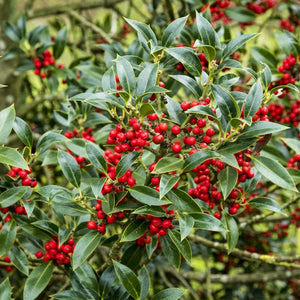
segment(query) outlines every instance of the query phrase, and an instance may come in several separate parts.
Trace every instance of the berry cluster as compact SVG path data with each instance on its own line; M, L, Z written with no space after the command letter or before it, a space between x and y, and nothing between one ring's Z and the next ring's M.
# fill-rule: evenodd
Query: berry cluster
M284 20L283 18L280 22L280 27L283 28L287 29L289 32L293 32L295 31L295 27L293 26L289 20Z
M21 215L27 215L27 213L25 207L21 205L12 205L12 206L1 208L0 207L0 212L5 215L6 214L10 212L10 214L9 214L5 217L4 222L6 222L12 219L11 214L11 213L15 213ZM26 199L26 201L30 201L30 199Z
M0 261L0 268L3 269L4 269L9 272L13 270L13 267L11 266L2 266ZM11 261L9 257L10 256L4 256L3 261L6 263L11 263Z
M287 123L291 124L291 126L297 127L300 123L300 100L296 100L296 102L292 104L291 105L290 107L286 107L283 105L277 103L273 103L268 106L269 115L269 119L273 122Z
M290 158L287 165L287 168L291 168L299 170L300 168L300 154L296 154L295 156Z
M92 135L92 127L91 129L90 127L85 130L81 130L73 129L73 131L68 131L63 135L69 139L75 138L79 138L93 142L95 142L95 138ZM74 155L71 150L68 150L68 153L72 155L77 162L80 168L82 168L87 163L85 158L81 156Z
M281 79L271 83L269 87L270 90L274 87L291 83L291 84L295 84L295 82L299 80L299 64L297 63L297 59L292 52L289 56L284 59L281 65L277 68L278 72L282 73L282 77ZM277 96L280 98L286 97L285 96L290 93L288 88L284 88L281 94ZM278 93L277 89L274 93L276 96Z
M22 186L29 186L33 188L37 185L37 182L35 178L32 178L28 175L32 173L32 169L30 167L29 170L24 170L20 168L16 167L12 167L12 168L8 173L8 174L11 178L20 179L21 181Z
M168 229L172 229L175 227L172 223L173 218L171 217L163 218L155 217L151 215L146 215L146 220L150 221L147 223L148 229L141 237L136 240L137 245L141 246L139 247L144 247L146 243L147 244L151 242L152 238L152 236L156 236L158 239L158 243L157 248L160 248L160 237L165 235L168 233ZM166 206L162 206L166 212L166 214L170 215L174 214L174 210L167 210ZM144 218L143 216L139 216L136 218Z
M87 225L88 229L92 230L96 230L102 234L103 235L105 234L106 230L106 225L109 224L114 224L117 220L117 219L121 221L125 218L124 212L120 212L114 213L110 215L105 214L105 213L102 208L102 202L101 200L97 200L97 202L95 206L95 210L97 211L96 215L98 220L101 220L101 223L99 224L92 220L87 223ZM122 200L125 201L125 199Z
M51 72L49 68L49 66L55 66L55 59L52 55L51 51L47 49L43 52L42 56L33 58L33 60L35 67L34 74L35 74L41 78L44 78L51 74ZM60 69L64 67L62 66L64 65L60 64L57 67Z
M248 9L256 13L257 14L263 14L267 11L275 6L277 1L275 0L257 0L259 1L250 2L247 6Z
M230 23L232 19L227 16L225 12L225 9L230 5L230 1L229 0L221 1L223 0L218 0L214 2L211 5L207 4L201 9L202 12L206 10L209 7L212 18L212 23L214 23L218 21L220 21L226 25Z
M252 120L253 122L258 121L267 121L267 122L269 121L268 114L269 111L267 107L266 106L262 106L256 113L252 118Z
M52 260L55 265L57 263L61 265L66 265L70 263L70 256L72 255L75 248L74 241L72 238L67 241L69 242L62 244L60 247L57 238L52 238L54 239L45 244L44 248L45 248L46 252L40 251L36 251L35 255L38 259L42 258L46 262Z

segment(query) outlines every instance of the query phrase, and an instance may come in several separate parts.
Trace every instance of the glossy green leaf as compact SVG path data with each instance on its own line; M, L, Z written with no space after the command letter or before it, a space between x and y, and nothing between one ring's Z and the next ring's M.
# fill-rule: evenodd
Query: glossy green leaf
M163 157L162 159L158 161L152 173L157 174L159 174L174 171L182 168L184 161L181 159L174 157Z
M138 277L140 283L141 289L141 291L140 300L142 300L146 299L147 296L151 285L150 276L149 272L145 266L140 270Z
M194 228L212 231L223 232L225 231L225 228L222 222L216 218L210 215L203 213L191 213L190 216L192 216L194 219Z
M164 31L163 33L162 40L162 44L164 47L168 47L172 44L176 37L178 37L184 26L187 20L187 15L186 17L182 17L175 20L170 23Z
M42 32L47 30L49 28L45 25L41 25L34 28L34 29L27 34L27 38L30 45L33 46L39 41L40 36Z
M190 233L193 228L194 224L194 219L190 215L186 214L179 213L179 221L180 229L181 241L187 237Z
M195 26L197 30L197 38L201 38L203 44L208 45L214 47L216 46L216 37L215 32L213 28L209 22L199 13L196 10L196 19Z
M82 292L73 290L67 290L60 292L50 296L52 297L52 298L60 300L87 300L87 294L87 293ZM88 298L89 299L96 299L94 298Z
M165 50L167 53L176 59L183 64L187 71L192 75L197 76L201 76L202 70L202 66L199 59L193 50L189 48L183 47L178 47L174 48L169 48Z
M102 86L104 91L107 91L116 89L116 83L115 76L114 72L113 67L111 67L103 74L102 81Z
M55 59L59 58L63 53L66 45L67 43L67 29L65 26L64 28L60 29L56 35L53 47L53 55Z
M113 261L115 272L119 280L126 290L134 299L138 299L140 298L141 290L141 286L137 276L135 274L131 269L115 261Z
M254 136L247 138L240 137L236 140L233 142L228 141L223 144L218 148L217 152L222 155L228 155L232 154L237 153L246 149L250 147L249 146L253 145L259 138L254 135ZM222 158L219 159L222 160Z
M140 202L151 206L158 206L166 204L170 203L164 199L160 199L159 196L159 191L158 193L155 189L145 186L136 186L128 190L131 196Z
M0 232L0 246L1 244L0 251L0 256L3 256L7 254L7 253L11 248L14 242L16 237L17 229L16 223L14 220L10 220L4 224Z
M45 262L37 266L30 274L27 280L26 279L23 295L23 299L26 300L32 300L36 298L47 286L51 279L52 274L54 267L53 263L54 262L50 261L49 262Z
M99 244L101 240L102 235L100 234L96 231L91 231L86 234L80 238L80 239L76 245L73 255L73 259L72 263L73 267L74 270L81 266L97 247Z
M294 191L297 191L295 184L292 178L286 169L280 164L276 161L272 159L266 157L260 156L253 156L255 157L251 157L255 167L259 173L275 184L283 188Z
M113 266L109 266L111 267L106 268L102 274L99 282L100 292L99 296L100 294L101 299L105 299L105 298L109 292L114 283L114 281L116 277L115 272Z
M229 195L236 185L238 177L238 171L235 169L230 167L226 167L218 173L218 178L222 193L225 200Z
M121 242L125 242L137 240L140 237L147 231L148 225L147 227L147 222L143 219L136 219L127 226L124 231L122 235Z
M244 118L251 117L253 117L259 108L260 107L263 96L263 90L260 81L257 81L251 88L245 100L244 111Z
M230 253L233 251L237 244L239 237L239 231L238 226L234 218L230 215L226 215L227 236L228 253Z
M11 295L12 293L12 289L9 281L9 277L5 277L7 278L1 282L0 287L0 294L1 298L5 299L10 300L12 299Z
M139 75L137 79L136 94L137 96L141 96L142 95L151 88L155 86L157 80L158 72L158 64L147 64L145 68L143 70Z
M256 208L261 210L265 210L264 209L284 214L284 213L281 206L274 200L270 198L262 197L258 197L251 199L248 203L251 207Z
M180 177L178 176L163 174L161 177L159 186L160 188L160 199L164 197L173 187L178 181Z
M8 22L5 22L3 26L3 29L5 33L12 41L16 42L20 42L21 38L21 33L19 29L14 25Z
M95 271L91 265L86 261L80 265L75 271L76 276L77 276L81 283L90 289L94 291L98 294L99 293L99 289L98 278Z
M297 57L298 53L298 46L297 44L298 42L296 38L292 33L285 31L276 30L275 32L274 30L276 40L278 45L283 51L287 56L291 53L295 54Z
M252 11L246 8L242 7L231 7L225 10L225 14L230 18L238 22L251 22L256 18L256 14Z
M157 40L155 35L149 25L144 24L137 21L132 20L125 18L124 18L128 24L129 23L138 33L138 37L144 49L148 52L150 52L150 49L148 45L148 42L150 42L150 44L154 46L157 45Z
M204 44L202 41L198 40L196 40L194 44L194 47L200 48L199 49L204 51L205 56L209 63L210 62L214 59L215 59L216 55L216 49L212 46Z
M169 117L170 115L171 120L178 124L183 124L187 117L185 113L183 113L180 104L167 95L166 94L165 98L167 102L166 105L166 107L168 111Z
M235 156L231 154L223 154L219 159L223 162L232 167L236 169L240 169L240 165L239 167L237 160Z
M233 39L228 43L223 51L222 57L222 61L223 60L229 56L234 52L241 48L246 42L252 39L258 35L256 34L252 33L254 34L247 34L241 35Z
M295 154L300 154L300 141L292 138L282 138L283 142L289 147L297 153Z
M188 157L185 161L183 166L183 170L184 172L193 170L195 168L200 165L204 162L209 159L216 158L220 157L220 154L216 152L208 150L201 150L199 151L194 153Z
M19 167L23 169L28 170L28 166L26 162L20 153L15 149L3 146L1 146L0 149L0 163L5 164L12 166Z
M137 245L137 243L133 242L135 243L131 243L131 245L124 250L120 263L128 267L133 270L137 268L138 268L139 264L140 264L145 252L145 250L144 248Z
M170 200L173 204L179 211L192 213L195 212L202 212L201 208L193 198L187 193L179 189L176 189L169 191L166 196L168 200Z
M11 261L16 268L21 272L27 276L28 276L29 272L28 263L29 265L27 257L23 250L22 251L21 247L13 245L11 249L9 250L8 255Z
M0 111L0 121L1 119L0 128L0 144L4 143L4 142L9 135L13 127L14 122L15 118L15 110L13 105L11 105L11 106L7 108Z
M140 108L139 110L141 118L142 118L150 114L155 113L156 113L156 112L153 106L149 103L143 103Z
M59 235L58 234L59 227L57 225L50 221L44 220L39 220L32 223L31 224L45 231L46 231L55 236Z
M62 171L65 176L72 185L78 188L80 187L81 179L81 172L77 162L76 161L72 155L63 151L58 151L58 162L62 169Z
M216 104L217 104L222 114L226 121L229 121L233 118L238 118L240 115L240 110L238 105L236 101L228 91L221 87L217 85L212 84L211 89L212 87L212 92L215 99Z
M258 73L260 77L265 90L268 90L272 79L272 74L270 69L268 65L264 63L261 63L264 65L264 69Z
M28 124L21 119L17 117L13 125L13 128L17 135L23 143L27 146L31 148L33 143L33 138L31 130Z
M180 233L175 230L168 230L168 234L170 238L179 251L183 256L188 263L191 263L192 254L191 247L187 239L185 239L181 240L181 236Z
M39 139L36 146L36 150L38 154L40 154L50 147L52 144L62 142L67 142L68 140L65 136L61 134L56 131L49 131L45 133L39 138Z
M159 292L153 296L152 300L178 300L185 292L185 290L183 290L175 288L170 288L163 290Z
M140 151L134 151L122 157L116 167L116 178L118 178L123 175L124 175L127 170L129 170L133 163L137 160L141 153Z
M136 80L134 72L132 66L127 59L119 56L118 57L116 61L117 74L119 77L120 84L122 85L123 90L131 94L133 93L136 84Z
M270 66L276 68L277 64L277 60L275 56L269 51L265 48L257 46L253 46L255 47L251 47L251 53L255 60L260 63L261 62L265 63Z
M202 94L202 88L201 86L196 80L189 76L183 75L170 75L169 77L173 78L174 79L193 93L193 94L196 98L200 98Z
M166 215L166 214L162 207L158 206L155 206L153 207L145 205L146 206L139 207L131 213L141 215L146 215L148 214L152 216L161 217L165 217Z
M101 172L105 173L106 175L107 171L107 164L103 155L98 146L92 143L88 143L86 146L86 150L88 158L93 166Z
M8 207L14 204L18 201L25 195L29 188L30 187L20 186L19 187L15 187L8 189L0 194L0 207Z
M168 234L163 236L161 236L160 241L162 250L164 255L167 259L169 263L178 269L179 269L181 261L181 258L180 253L178 249L174 244Z
M158 243L158 239L157 235L153 235L155 236L151 236L151 239L150 243L146 244L146 249L148 258L152 258L151 257L156 249L157 249Z
M267 134L278 132L288 129L288 127L282 125L277 123L261 121L255 121L257 122L253 122L251 126L245 128L241 133L239 137L244 139Z

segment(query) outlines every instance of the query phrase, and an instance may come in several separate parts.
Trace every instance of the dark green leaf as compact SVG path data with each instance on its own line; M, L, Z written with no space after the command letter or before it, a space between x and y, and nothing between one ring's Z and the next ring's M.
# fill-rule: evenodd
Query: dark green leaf
M23 13L19 18L17 22L17 27L20 33L21 38L23 39L25 37L26 33L26 23L25 16Z
M99 292L99 288L98 279L95 272L93 268L89 263L85 261L85 262L80 265L75 271L76 276L77 276L81 283L90 289L94 291L98 294Z
M134 214L143 215L147 215L147 214L158 217L165 217L166 215L165 211L159 206L152 207L150 206L145 205L145 206L140 207L133 211L132 213Z
M192 75L197 76L201 76L202 70L202 66L199 59L193 50L189 48L183 47L178 47L174 48L169 48L165 50L168 54L172 56L183 64L187 71Z
M132 165L137 159L140 156L141 152L139 151L134 151L122 157L116 167L116 178L118 178L123 175L124 175L127 170L129 170Z
M209 159L215 158L219 158L220 156L221 155L216 152L208 150L201 150L199 151L194 153L187 158L184 163L183 167L183 171L190 171L192 170L203 163L204 162Z
M15 149L14 149L7 147L4 146L0 147L0 163L5 164L12 166L19 167L23 169L28 170L28 166L26 162L19 152Z
M228 155L236 153L246 149L250 146L254 144L259 138L255 136L254 137L246 138L241 137L236 140L233 142L226 142L220 146L218 150L217 150L219 154L224 155ZM222 158L219 159L222 160Z
M230 215L226 215L227 236L228 252L229 253L231 253L233 251L237 244L239 237L239 230L236 222L234 218Z
M264 209L284 214L284 213L281 206L274 200L270 198L262 197L258 197L250 200L248 203L251 207L256 208L261 210L265 210Z
M158 243L158 239L157 235L153 235L155 236L151 236L151 239L150 243L146 244L146 249L148 258L152 258L151 257L156 249L157 249Z
M256 17L255 13L252 11L248 9L241 7L230 7L230 8L225 10L225 14L229 17L238 22L252 22Z
M81 178L81 174L80 169L77 162L76 161L73 156L67 153L62 151L58 151L58 162L62 169L62 171L65 176L72 185L78 188L80 187Z
M189 235L194 225L194 219L190 215L186 214L179 213L179 223L180 227L181 241Z
M101 152L100 148L96 145L92 143L88 143L86 146L86 150L88 157L88 158L93 166L101 172L105 173L106 175L107 171L107 165L102 153Z
M141 117L142 118L150 114L155 113L156 113L156 112L153 106L149 103L143 103L140 108L139 110Z
M187 212L191 213L196 212L202 212L202 210L195 200L187 193L179 189L175 189L168 192L166 197L170 200L177 209L183 212Z
M36 267L30 274L27 280L26 279L23 295L23 299L26 300L32 300L36 298L46 287L50 281L52 274L54 266L52 260L48 262L45 262Z
M143 256L144 256L145 250L144 248L137 245L137 243L132 243L123 253L122 258L120 262L121 263L126 266L132 269L136 269L139 265Z
M149 271L148 271L146 267L144 266L140 271L138 277L140 283L141 289L141 291L140 300L142 300L146 299L151 284Z
M73 268L74 270L81 266L97 247L99 244L101 240L101 234L100 234L96 231L91 231L89 232L83 236L81 238L76 245L73 255L73 262L72 260Z
M1 244L0 251L0 256L6 255L12 246L15 240L16 236L17 228L16 224L14 220L12 220L5 223L4 224L0 232L0 246Z
M40 154L43 152L53 144L56 143L61 142L65 142L69 140L63 135L55 131L48 131L40 137L37 143L36 149L38 154Z
M13 245L9 252L8 251L8 255L11 261L18 270L27 276L28 276L29 272L28 265L28 260L26 255L22 249L20 247Z
M275 32L275 36L277 43L279 46L287 56L291 54L289 53L292 53L297 56L298 56L298 52L297 45L298 42L295 36L292 34L286 31L282 31L276 30Z
M136 82L135 74L131 65L125 58L118 56L117 61L116 59L117 74L119 77L120 83L122 86L124 91L129 92L127 93L132 94L134 90Z
M117 276L121 283L129 294L135 299L139 299L141 292L141 288L140 283L137 276L135 274L131 269L115 261L113 261L115 272Z
M181 261L180 253L178 249L174 244L171 239L168 235L163 235L165 236L161 236L160 240L162 249L164 255L167 259L169 263L179 269Z
M282 138L282 139L284 143L298 154L300 153L300 141L292 138Z
M11 295L12 289L9 281L9 277L5 277L7 278L1 282L3 283L0 284L0 295L2 299L12 300Z
M174 79L191 91L196 98L200 98L202 94L202 88L198 82L197 84L197 81L191 77L184 75L170 75L169 77L173 78Z
M244 111L244 118L251 117L253 117L259 108L260 107L263 96L263 90L260 81L257 81L251 88L245 100Z
M113 69L113 67L111 67L103 74L102 81L102 86L104 91L107 91L116 89L116 82L115 75Z
M238 172L237 170L230 167L226 167L225 169L221 170L218 174L218 178L221 189L223 195L224 201L227 198L235 186L237 182L238 176Z
M4 143L4 142L9 135L13 127L14 122L15 118L15 110L13 105L11 105L11 106L7 108L0 111L0 121L1 119L0 128L0 144Z
M228 91L221 87L217 85L212 84L211 89L212 87L212 92L216 102L222 114L226 121L229 121L233 118L238 118L240 115L240 110L238 105L236 101L232 96L229 91Z
M29 187L21 186L19 187L17 187L11 188L5 191L0 194L0 207L8 207L14 204L22 198L25 194L28 191Z
M28 41L32 47L33 46L39 41L39 39L41 34L44 30L48 29L46 25L43 25L36 27L31 31L29 32L27 37Z
M58 226L50 221L43 220L39 220L32 223L31 224L50 233L51 234L57 236L58 234Z
M166 107L168 111L168 113L172 121L181 125L182 124L183 124L187 117L185 113L183 113L180 104L168 96L166 94L166 101L167 99Z
M64 27L58 32L55 38L55 41L53 47L53 55L55 59L59 58L62 54L64 51L67 41L67 29L68 28Z
M187 239L185 239L181 240L181 238L180 233L175 230L168 230L168 234L170 238L179 251L183 256L188 263L191 263L192 254L191 247Z
M255 47L251 47L251 53L255 60L260 63L261 62L265 63L270 66L275 68L277 65L277 60L274 55L265 48L264 48L257 46L253 46Z
M105 299L111 288L112 287L116 276L114 270L113 266L111 266L106 269L105 270L101 276L99 283L100 289L100 297L103 299Z
M124 242L133 241L137 239L143 235L146 231L148 227L147 224L147 222L143 219L136 219L127 226L124 231L121 240L121 242Z
M256 157L251 157L255 167L259 173L260 173L270 181L279 186L286 189L294 191L297 191L295 184L292 178L284 167L276 161L272 159L266 157L260 156L254 156Z
M222 60L223 60L229 56L234 52L242 47L246 42L255 37L256 37L257 34L243 34L245 35L241 35L238 37L233 39L228 43L223 51Z
M272 79L272 74L270 69L268 65L264 63L262 63L265 67L261 72L260 70L259 75L262 81L263 87L264 85L265 90L268 90Z
M171 22L165 30L164 30L162 38L162 44L164 47L168 47L172 44L176 37L178 37L185 24L187 20L187 17L181 17Z
M160 185L159 183L160 191L160 199L164 197L173 187L178 181L180 177L172 175L172 176L165 174L163 174L160 180Z
M54 298L54 299L63 300L79 300L96 299L94 298L87 298L87 293L82 292L73 290L66 290L61 292L60 292L50 296Z
M178 300L185 292L185 291L180 289L174 288L170 288L163 290L159 292L153 296L152 300Z
M214 30L210 23L199 13L196 10L196 20L195 24L197 31L197 38L200 38L202 41L204 45L208 45L214 47L216 46L216 35Z
M31 130L28 124L21 119L17 117L13 125L13 128L16 133L22 142L27 146L31 148L33 143L33 138Z
M194 228L206 230L221 232L224 232L225 230L224 226L222 222L216 218L210 215L203 213L193 213L189 214L194 218Z
M145 68L143 70L139 75L137 79L136 94L138 97L142 95L151 88L155 86L158 74L157 75L158 69L158 64L147 64Z
M165 204L169 204L169 202L164 199L159 199L159 192L156 191L156 190L146 186L136 186L128 190L131 196L140 202L151 206L160 206Z
M14 25L8 22L5 22L3 28L3 29L5 33L12 41L16 42L20 42L22 36L20 30Z
M184 161L181 159L174 157L163 157L162 159L158 161L152 173L156 173L159 174L174 171L182 168Z
M251 126L245 128L241 133L239 137L243 139L248 139L252 137L263 135L265 135L281 131L288 129L288 127L284 126L283 125L271 122L259 121L255 121L257 122L253 122Z

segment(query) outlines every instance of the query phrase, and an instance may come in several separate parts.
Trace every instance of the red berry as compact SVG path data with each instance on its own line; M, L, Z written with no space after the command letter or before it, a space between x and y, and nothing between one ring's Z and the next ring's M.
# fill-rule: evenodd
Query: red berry
M109 216L107 216L106 219L107 223L112 224L116 222L116 217L113 215Z
M186 137L184 140L184 143L188 145L193 145L197 142L196 141L195 137L189 136L190 137Z
M174 125L171 129L172 134L177 135L181 132L181 130L179 126L178 125Z
M152 139L155 144L159 144L163 142L164 138L162 135L157 135L152 137L154 138Z
M96 229L96 225L97 226L95 222L95 221L92 220L88 222L87 225L88 229L92 230Z
M43 257L43 252L41 251L37 251L35 254L36 258L40 259L41 258Z
M181 150L181 145L179 144L174 144L172 147L172 151L176 153L180 152Z
M190 106L189 102L185 101L184 100L181 104L181 108L184 110L188 110Z

